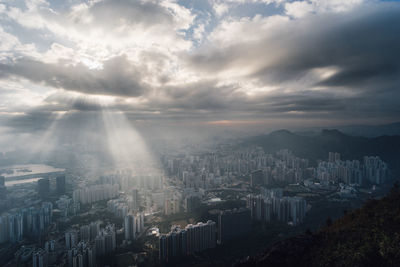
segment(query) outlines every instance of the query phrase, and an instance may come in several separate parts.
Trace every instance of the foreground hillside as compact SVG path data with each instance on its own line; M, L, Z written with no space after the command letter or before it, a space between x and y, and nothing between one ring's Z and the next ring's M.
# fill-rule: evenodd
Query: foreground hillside
M400 188L396 185L387 196L379 200L370 200L360 209L348 213L341 218L332 223L328 219L326 227L314 233L309 233L282 241L277 243L258 256L246 259L236 265L241 267L250 266L400 266Z

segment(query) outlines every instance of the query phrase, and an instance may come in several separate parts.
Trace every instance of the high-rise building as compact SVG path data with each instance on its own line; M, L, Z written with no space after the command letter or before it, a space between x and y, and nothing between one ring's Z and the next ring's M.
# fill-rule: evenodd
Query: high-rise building
M90 241L90 225L85 225L80 227L80 240L83 241Z
M60 196L61 195L65 194L66 190L66 180L65 175L61 175L63 176L58 176L56 179L56 186L57 192Z
M8 241L9 240L8 231L8 215L6 214L2 214L4 215L0 216L0 244Z
M249 195L247 198L247 206L251 211L251 218L255 220L268 222L275 221L286 222L290 222L295 225L303 221L306 213L306 209L307 205L306 200L300 197L291 197L273 196L270 191L267 195Z
M341 156L340 153L333 152L329 152L328 157L329 162L334 162L339 161L341 160Z
M245 235L249 233L251 229L251 214L249 209L240 208L242 209L227 210L220 212L218 220L218 243L221 244L238 237Z
M161 262L170 261L177 258L185 255L189 255L198 252L203 251L210 248L215 248L216 244L216 227L215 222L209 220L205 223L200 222L195 225L190 224L185 227L185 229L181 229L180 226L175 225L171 227L171 231L165 235L160 235L159 240L159 258Z
M73 191L73 198L74 202L79 202L82 204L88 204L103 200L106 200L114 198L118 196L119 185L117 184L100 184L102 185L97 185L91 186L84 188L77 189Z
M136 220L135 215L131 214L127 214L129 215L125 216L124 221L125 240L135 240L136 238L136 231L137 227L136 224Z
M46 241L45 244L45 251L48 252L54 252L55 250L56 245L56 241L54 240L49 240L51 241Z
M132 202L131 209L134 211L139 211L141 205L140 200L139 190L136 188L135 187L132 191Z
M9 241L13 243L16 243L22 240L23 235L24 231L23 226L23 215L21 212L6 214L4 218L7 220L7 230L6 235L9 236L5 238Z
M105 255L105 237L103 235L99 234L95 239L95 246L96 256L100 256Z
M41 249L39 249L39 250L33 253L32 252L32 257L33 267L47 267L48 265L48 254L45 250Z
M41 208L36 208L34 207L21 209L21 210L6 214L0 215L0 243L9 241L15 243L21 241L24 236L36 237L41 234L45 233L46 227L50 225L52 221L52 204L48 202L43 202Z
M5 178L4 176L0 176L0 199L6 199L7 193L5 185Z
M365 177L370 183L375 184L381 184L385 182L387 180L388 176L388 168L386 163L381 160L377 155L376 157L370 156L371 157L365 156L364 159L364 173Z
M163 262L167 260L167 238L165 234L161 235L160 234L159 241L159 259L162 263Z
M92 243L81 241L74 247L68 250L68 266L71 267L95 267L96 263L95 245Z
M100 222L98 221L94 221L96 222L91 222L89 226L90 228L90 240L94 240L97 236L100 231Z
M99 256L108 254L112 252L116 249L116 237L115 226L111 224L110 224L100 231L98 235L95 239L96 254Z
M138 232L142 232L144 229L144 218L145 220L144 212L140 212L142 213L139 213L140 223L140 231Z
M70 230L65 233L65 240L66 248L69 249L70 249L76 246L78 242L78 232L75 230Z
M43 178L38 180L38 193L41 198L47 198L50 192L50 183L48 178Z

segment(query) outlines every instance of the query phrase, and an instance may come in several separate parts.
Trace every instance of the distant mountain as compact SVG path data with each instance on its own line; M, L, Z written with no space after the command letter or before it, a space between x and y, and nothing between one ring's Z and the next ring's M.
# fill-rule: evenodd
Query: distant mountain
M347 214L333 223L328 219L326 227L314 233L311 232L281 241L268 248L260 255L243 260L234 266L236 267L259 266L400 266L400 190L396 185L391 191L389 195L380 200L370 200L360 209Z
M240 145L244 147L251 145L257 145L262 147L266 152L273 153L278 150L286 148L294 152L297 156L310 159L313 164L319 159L327 159L329 152L339 152L343 159L357 159L362 160L362 156L380 156L382 160L386 161L389 165L390 169L395 172L396 175L400 175L400 135L372 137L372 138L348 135L338 130L326 130L326 129L317 134L311 135L304 135L296 134L286 130L279 130L266 135L257 136L244 139Z
M336 129L346 134L354 136L375 137L386 135L392 136L393 135L400 135L400 122L395 122L395 123L376 125L359 125L339 126L333 127ZM308 134L312 134L321 130L321 127L315 127L311 128L307 128L299 129L296 132Z

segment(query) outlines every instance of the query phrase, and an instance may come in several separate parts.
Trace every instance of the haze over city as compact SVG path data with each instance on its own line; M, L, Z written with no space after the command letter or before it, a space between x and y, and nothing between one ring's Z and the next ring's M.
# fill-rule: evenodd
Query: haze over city
M376 258L346 258L339 248L337 254L324 252L334 249L320 240L332 240L317 230L326 227L338 227L334 220L345 220L371 199L382 199L382 210L390 210L384 196L396 199L398 192L392 188L400 174L400 52L400 3L396 1L362 0L97 0L16 0L0 0L0 266L191 266L250 266L263 258L260 266L291 266L297 261L303 266L333 265L400 264L400 259L382 248ZM270 256L266 260L259 254L272 246L279 251L291 251L297 237L302 246L319 253L314 262L296 250L292 262L281 262L285 257ZM381 236L395 236L396 231L383 233L372 245L360 237L360 246L352 244L354 255L372 255L370 251L358 251L358 247L372 247L383 242ZM297 236L305 233L305 240Z

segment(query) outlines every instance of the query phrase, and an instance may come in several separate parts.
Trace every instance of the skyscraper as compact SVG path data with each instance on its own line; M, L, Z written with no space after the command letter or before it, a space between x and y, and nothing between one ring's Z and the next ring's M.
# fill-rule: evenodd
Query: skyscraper
M159 240L159 258L161 262L170 261L181 256L188 255L211 248L215 248L216 244L216 229L215 222L209 220L205 223L200 222L194 225L190 224L185 227L185 229L181 229L180 226L176 225L172 226L171 230L168 234L160 235Z
M96 260L95 256L95 247L93 241L92 243L83 241L80 241L75 247L69 250L68 251L67 256L68 254L68 266L75 267L93 267L96 265L95 260Z
M65 194L66 190L66 184L65 175L61 175L63 176L58 176L56 179L56 185L57 193L60 195Z
M48 265L48 254L45 250L41 249L39 249L39 250L33 253L32 256L33 267L47 267Z
M80 227L80 240L83 241L90 241L90 225L85 225Z
M50 190L50 183L48 178L43 178L38 180L38 193L41 198L47 198L49 194Z
M140 208L140 198L138 189L134 188L132 191L132 205L131 207L133 211L138 211Z
M115 225L111 224L110 224L105 227L105 228L101 230L95 240L96 252L98 256L104 255L110 253L116 249L116 238Z
M160 234L159 243L159 259L162 263L163 262L167 260L167 238L165 234L161 235Z
M0 176L0 199L6 199L6 192L7 194L6 190L5 183L5 178L4 176Z
M100 222L98 221L94 222L91 222L89 226L90 226L90 240L94 240L97 236L100 230Z
M71 248L75 247L78 242L78 234L76 230L70 230L65 233L65 237L66 247L67 249L71 249Z
M124 226L125 236L125 240L132 240L136 239L136 227L137 229L136 222L137 220L133 214L128 214L124 219Z

